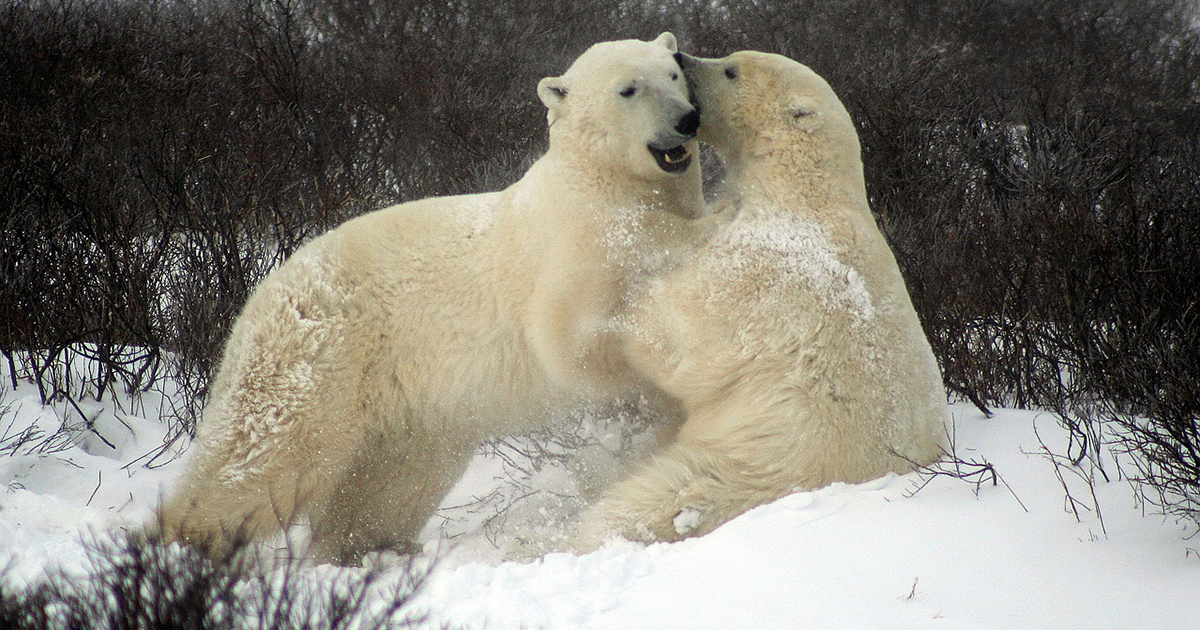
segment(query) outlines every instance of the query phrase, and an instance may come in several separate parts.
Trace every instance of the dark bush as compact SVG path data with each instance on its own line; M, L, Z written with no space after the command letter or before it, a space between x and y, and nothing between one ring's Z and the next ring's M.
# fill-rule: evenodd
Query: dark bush
M407 628L421 625L426 619L409 606L430 572L410 563L392 575L375 570L325 568L324 573L297 562L265 570L243 546L215 562L191 548L161 546L136 537L104 537L90 542L88 549L90 564L85 574L73 574L65 570L49 575L45 581L21 591L0 580L0 626L8 630L62 630L91 628L111 630L225 630L236 627L251 630L315 630Z

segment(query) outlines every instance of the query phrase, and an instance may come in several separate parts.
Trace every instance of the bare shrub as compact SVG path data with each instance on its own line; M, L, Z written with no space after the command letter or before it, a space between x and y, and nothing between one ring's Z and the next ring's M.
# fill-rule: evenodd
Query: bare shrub
M187 629L303 630L356 628L365 630L422 626L425 618L410 607L413 598L420 591L430 571L411 562L394 574L385 575L381 570L333 569L320 573L297 562L263 572L255 564L249 548L239 546L215 562L192 548L176 546L164 547L141 538L103 536L88 543L89 568L85 575L58 571L32 587L18 590L0 580L0 627L13 630L49 630L77 628L105 628L111 630Z

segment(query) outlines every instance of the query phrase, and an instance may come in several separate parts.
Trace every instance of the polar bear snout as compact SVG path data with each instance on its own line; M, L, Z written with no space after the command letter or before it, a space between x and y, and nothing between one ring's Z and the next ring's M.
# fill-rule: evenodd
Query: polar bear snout
M700 116L697 108L689 104L680 103L679 111L682 113L676 118L672 129L661 131L647 146L658 165L665 172L675 174L682 173L688 170L693 158L692 148L686 144L694 138L700 126Z
M675 126L675 130L679 133L690 138L695 136L700 125L700 119L699 110L694 107L682 117L681 117Z
M662 129L649 144L654 148L664 150L673 148L695 137L701 123L699 108L689 103L681 102L675 105L677 109L675 121L670 130Z

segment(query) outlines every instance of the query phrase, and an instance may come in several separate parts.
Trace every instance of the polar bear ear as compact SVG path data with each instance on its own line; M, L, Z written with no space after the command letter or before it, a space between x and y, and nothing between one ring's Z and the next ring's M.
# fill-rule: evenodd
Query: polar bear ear
M565 81L562 77L547 77L540 80L537 89L539 97L545 106L552 109L556 107L564 101L569 91Z
M815 115L819 113L817 102L810 97L798 96L789 101L788 110L794 118L799 119Z
M811 97L803 96L798 96L788 101L787 112L794 122L807 130L812 131L821 126L821 112L817 101Z
M678 46L676 38L671 32L664 32L651 42L660 45L666 48L673 53L678 52Z

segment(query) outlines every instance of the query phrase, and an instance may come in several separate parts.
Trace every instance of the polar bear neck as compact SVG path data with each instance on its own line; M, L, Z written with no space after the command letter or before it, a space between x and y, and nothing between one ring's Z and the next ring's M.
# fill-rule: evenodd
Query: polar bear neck
M550 149L528 172L522 183L529 182L540 190L554 191L555 196L546 198L565 209L582 210L593 208L602 211L613 208L636 209L667 212L688 218L696 217L704 207L698 166L681 175L665 175L651 180L634 176L627 172L614 172L597 166L593 160L556 147L552 144Z
M755 153L744 152L731 162L727 188L739 198L747 201L751 207L796 208L825 208L870 215L861 161L854 159L838 159L794 151Z

